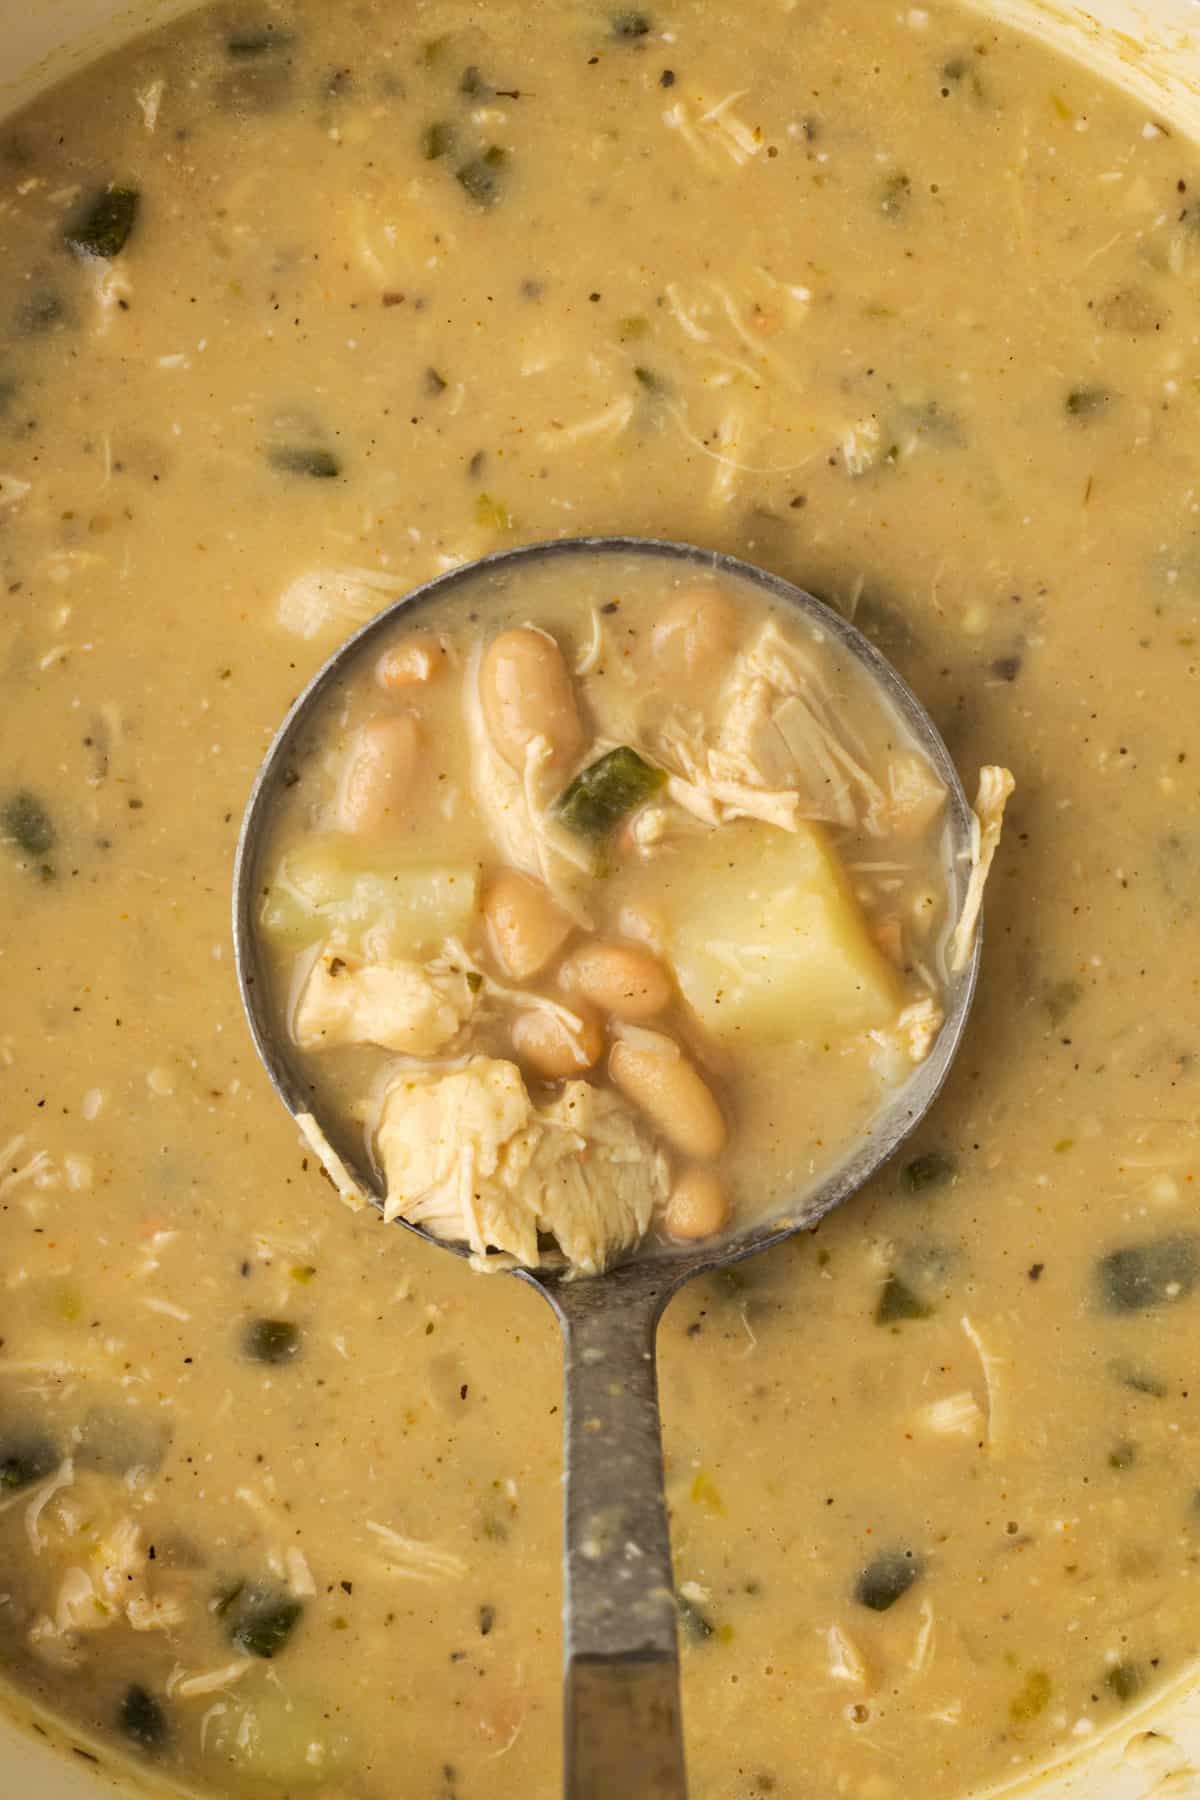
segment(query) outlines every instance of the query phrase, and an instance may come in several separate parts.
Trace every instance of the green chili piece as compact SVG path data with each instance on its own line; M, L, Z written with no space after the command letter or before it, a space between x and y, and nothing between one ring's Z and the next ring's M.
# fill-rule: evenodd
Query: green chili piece
M267 450L267 459L271 466L284 473L304 475L316 479L335 479L341 474L341 461L331 452L322 448L298 446L276 446Z
M895 1550L882 1553L871 1561L859 1574L853 1591L856 1602L875 1612L885 1612L904 1596L924 1572L923 1560L914 1552L909 1550Z
M243 1605L239 1607L230 1635L231 1642L244 1653L268 1660L272 1659L284 1648L304 1610L302 1602L289 1596L258 1589L249 1592Z
M456 141L456 133L452 124L446 121L435 121L424 128L421 139L421 153L424 160L430 161L437 160L453 152Z
M166 1716L160 1703L141 1685L134 1683L128 1687L118 1712L117 1723L121 1732L144 1750L151 1751L161 1748L168 1735Z
M94 197L64 233L68 246L78 254L110 259L116 257L125 247L136 223L140 206L140 195L137 190L113 185Z
M882 1325L930 1318L933 1309L919 1297L913 1288L891 1272L887 1277L879 1296L874 1317L877 1324Z
M482 208L492 208L501 196L503 185L503 171L508 155L500 146L491 146L481 156L472 159L458 168L456 178L468 197Z
M33 1434L0 1441L0 1494L18 1491L48 1477L60 1466L61 1458L58 1449L50 1439L44 1436Z
M667 776L664 770L648 763L632 747L620 746L606 754L575 777L555 804L554 810L563 824L577 835L598 841L606 837L625 816L648 800L666 784Z
M955 1158L936 1149L918 1155L905 1165L902 1172L903 1184L909 1192L916 1193L951 1182L958 1170Z
M1101 1258L1096 1265L1096 1287L1098 1300L1104 1310L1114 1313L1139 1312L1174 1303L1190 1296L1200 1278L1200 1240L1190 1235L1180 1234L1142 1244L1123 1247Z
M1143 1686L1143 1675L1138 1665L1127 1662L1120 1662L1108 1669L1105 1674L1105 1684L1118 1701L1123 1705L1127 1704L1135 1698Z
M300 1332L298 1327L290 1321L259 1318L250 1321L245 1328L242 1339L242 1351L249 1359L268 1364L279 1364L294 1359L300 1348Z
M57 836L52 820L42 802L28 790L20 790L7 801L0 812L0 834L13 840L21 850L32 856L43 856L54 847Z
M1068 393L1065 404L1065 409L1069 417L1080 419L1092 418L1107 410L1113 401L1113 395L1108 389L1097 386L1081 386Z
M290 40L283 34L277 33L274 26L269 24L258 28L248 27L232 32L226 40L226 49L229 55L238 58L254 57L268 53L276 48L285 46Z

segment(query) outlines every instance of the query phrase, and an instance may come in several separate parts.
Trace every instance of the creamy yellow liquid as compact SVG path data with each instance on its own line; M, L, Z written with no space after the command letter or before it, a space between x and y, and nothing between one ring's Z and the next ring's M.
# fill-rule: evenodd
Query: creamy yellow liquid
M815 1234L678 1299L661 1334L662 1383L692 1789L697 1796L952 1800L1080 1743L1189 1664L1198 1641L1195 1367L1197 475L1195 149L1089 75L965 11L681 3L618 27L599 6L297 7L202 14L54 91L5 130L0 221L0 505L4 954L0 1461L40 1438L62 1489L41 1478L0 1498L0 1645L19 1713L48 1700L73 1726L213 1795L546 1800L559 1788L559 1367L553 1322L534 1296L340 1209L256 1066L231 977L227 916L232 844L254 769L287 702L353 623L450 562L524 539L609 530L690 540L749 556L824 594L873 635L933 711L963 769L1006 762L1019 790L989 891L983 982L970 1035L939 1107L896 1166ZM304 1610L275 1658L235 1658L221 1599L239 1579L293 1592ZM63 245L82 197L109 180L142 190L135 228L110 268ZM138 1526L104 1618L58 1628L66 1573L101 1582L121 1520ZM861 1571L882 1552L910 1550L923 1572L886 1612L854 1599ZM262 1316L298 1326L299 1353L278 1365L246 1360L241 1334ZM921 1284L928 1316L875 1323L889 1271ZM151 1434L119 1454L96 1408ZM329 606L279 605L314 570ZM226 39L267 19L275 38L231 56ZM143 1749L114 1727L140 1687ZM337 464L331 475L277 465L287 449ZM450 123L455 147L427 160L430 126Z

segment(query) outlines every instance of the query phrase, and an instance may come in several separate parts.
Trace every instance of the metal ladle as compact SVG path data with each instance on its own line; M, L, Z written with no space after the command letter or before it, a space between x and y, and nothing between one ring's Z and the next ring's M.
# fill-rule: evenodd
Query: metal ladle
M753 1222L729 1238L685 1251L651 1247L593 1279L563 1280L553 1269L515 1271L549 1300L562 1328L565 1351L564 1793L567 1800L685 1800L686 1786L679 1691L675 1596L665 1501L655 1359L657 1325L670 1298L692 1277L747 1258L810 1226L857 1191L894 1152L927 1112L949 1072L973 999L980 953L979 933L966 966L951 978L944 1000L945 1020L929 1056L881 1110L853 1151L788 1213ZM262 857L279 793L307 724L355 659L391 634L400 618L414 619L479 575L572 556L642 556L755 585L768 599L798 611L859 663L903 720L947 787L946 837L954 918L961 911L970 865L972 817L952 760L932 721L899 675L858 630L810 594L737 559L686 545L631 538L592 538L534 544L459 567L397 600L340 647L293 704L259 770L243 820L234 873L234 938L239 985L254 1041L276 1091L294 1117L311 1110L312 1089L277 1026L255 926ZM332 1119L320 1125L365 1194L382 1207L378 1175L365 1163L363 1143ZM465 1256L467 1248L400 1221L444 1250Z

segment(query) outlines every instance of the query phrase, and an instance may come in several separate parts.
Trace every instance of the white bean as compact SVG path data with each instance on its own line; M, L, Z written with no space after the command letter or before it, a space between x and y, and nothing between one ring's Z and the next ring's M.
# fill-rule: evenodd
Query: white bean
M554 1080L581 1075L595 1064L604 1049L604 1034L600 1021L590 1009L575 1008L581 1029L573 1033L561 1018L551 1012L538 1009L523 1010L514 1021L511 1031L512 1043L518 1057L542 1077Z
M595 941L579 946L565 962L560 977L563 986L573 993L579 994L616 1018L636 1022L653 1017L668 1005L671 995L670 981L660 962L647 950L637 946L604 941Z
M482 903L491 951L501 968L511 979L522 982L539 973L554 958L574 929L574 922L556 903L543 884L507 868L496 875L488 886Z
M687 1241L713 1236L724 1227L729 1217L729 1202L724 1186L715 1170L699 1165L693 1165L683 1171L674 1184L664 1216L664 1226L670 1236Z
M355 733L343 764L335 798L335 819L340 830L360 834L377 833L402 818L417 768L421 737L419 723L411 713L401 713L373 719Z
M719 1105L697 1070L671 1038L640 1032L637 1044L619 1039L613 1044L609 1058L609 1074L620 1091L642 1110L666 1140L684 1155L706 1161L715 1159L724 1149L728 1133ZM657 1041L650 1045L645 1040L653 1036Z
M515 771L524 769L527 745L540 736L550 745L552 763L561 767L572 764L583 751L585 736L570 675L558 644L546 634L530 627L506 631L491 642L481 661L479 673L480 700L490 737L498 752Z
M669 674L685 679L722 673L736 647L739 621L736 605L722 589L708 585L683 588L662 609L651 635L652 648L660 667Z
M381 686L389 691L430 682L442 671L446 660L444 648L438 639L429 633L415 633L384 651L376 664L376 679Z

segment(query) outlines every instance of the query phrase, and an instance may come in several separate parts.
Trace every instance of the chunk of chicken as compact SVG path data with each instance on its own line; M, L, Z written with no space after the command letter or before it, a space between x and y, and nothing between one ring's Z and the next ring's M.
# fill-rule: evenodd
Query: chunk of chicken
M984 890L1001 836L1006 805L1015 788L1015 779L1010 771L1001 766L987 765L981 769L973 812L971 872L962 910L951 940L949 961L951 970L956 972L965 967L971 956L983 901Z
M303 1049L322 1049L354 1044L373 1044L387 1050L421 1056L434 1055L453 1039L475 1010L478 984L469 971L444 959L424 964L403 960L384 963L360 962L335 944L327 944L312 963L293 1014L292 1031L295 1042Z
M678 773L668 792L680 804L711 823L749 816L793 831L800 819L879 831L886 796L864 766L864 754L814 654L792 642L769 620L735 661L721 694L715 734L675 717L662 729L662 758Z
M123 1621L139 1632L169 1629L181 1623L185 1610L178 1596L150 1591L151 1570L147 1551L142 1544L140 1526L125 1514L88 1539L81 1532L78 1546L79 1558L63 1570L52 1615L44 1613L35 1620L28 1635L31 1648L46 1661L60 1667L77 1668L84 1658L83 1637Z
M576 1274L597 1274L616 1256L637 1246L668 1194L668 1166L618 1096L582 1081L568 1082L555 1102L535 1108L516 1064L478 1056L462 1067L404 1071L385 1093L376 1133L376 1150L387 1179L385 1218L403 1217L443 1237L465 1239L476 1255L498 1250L525 1267L540 1265L539 1234L551 1234Z

